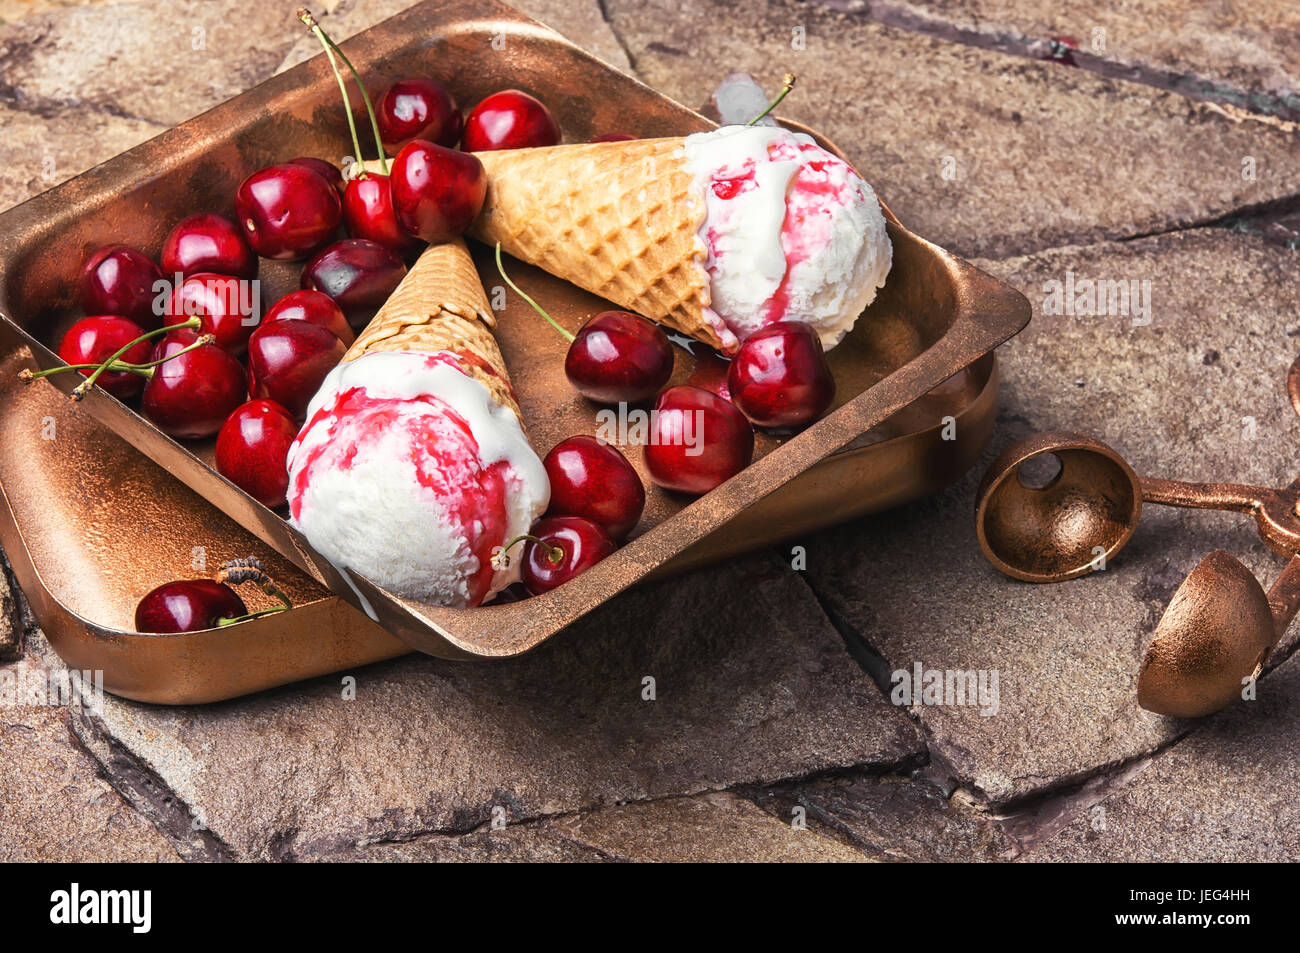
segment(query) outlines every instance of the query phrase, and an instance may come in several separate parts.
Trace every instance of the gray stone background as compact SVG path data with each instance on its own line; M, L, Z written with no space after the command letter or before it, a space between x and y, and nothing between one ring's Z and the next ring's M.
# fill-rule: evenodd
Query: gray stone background
M939 497L807 539L806 572L775 551L627 595L528 658L485 666L409 658L360 670L357 700L342 702L336 677L207 708L163 709L109 699L99 713L57 708L0 708L0 859L720 860L1293 860L1300 857L1300 662L1280 653L1254 701L1202 722L1174 722L1135 707L1136 673L1147 638L1181 578L1214 547L1235 553L1267 584L1282 567L1241 517L1149 509L1130 546L1103 575L1041 588L1003 579L980 557L970 516L980 467ZM1296 477L1300 427L1282 387L1300 335L1296 245L1300 212L1300 8L1289 2L966 0L772 0L519 0L522 9L673 98L698 106L726 71L748 70L773 89L787 69L801 76L782 113L817 126L843 145L906 224L1021 288L1035 304L1035 322L1003 350L999 429L985 458L1029 430L1065 427L1094 433L1122 450L1142 474L1283 484ZM316 51L283 2L0 0L0 208L16 203L228 98ZM894 707L877 679L919 661L927 667L998 670L1001 709L991 718L970 707ZM1152 321L1042 315L1043 283L1068 273L1152 283ZM0 664L39 670L58 665L16 592L0 578ZM405 8L405 0L329 0L314 7L337 39ZM198 24L215 54L201 73L155 53ZM658 701L639 700L643 674L657 677ZM798 27L807 49L790 49Z

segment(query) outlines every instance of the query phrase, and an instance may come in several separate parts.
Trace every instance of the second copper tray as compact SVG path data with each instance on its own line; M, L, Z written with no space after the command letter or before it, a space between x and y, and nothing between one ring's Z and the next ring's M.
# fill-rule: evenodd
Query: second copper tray
M164 436L135 411L98 390L61 414L87 414L158 463L321 585L346 599L414 648L444 657L509 656L530 649L631 584L933 492L968 467L990 432L996 380L991 351L1028 322L1029 304L1014 290L906 230L887 212L896 260L889 281L853 333L832 354L840 405L824 419L789 441L761 438L751 467L694 502L653 488L637 537L580 578L542 597L470 610L451 610L397 598L352 573L346 580L277 515L256 503L211 469L211 445L180 444ZM78 262L95 246L121 240L156 254L165 233L180 216L202 209L228 212L235 186L250 170L296 155L336 156L347 151L337 86L319 57L0 216L0 306L8 364L30 360L43 367L58 363L49 346L72 320ZM402 75L428 73L447 83L463 104L506 86L527 88L552 104L570 140L618 130L646 136L683 134L709 127L707 120L603 64L553 33L492 0L420 4L347 42L347 52L373 87ZM512 295L498 335L535 442L541 453L569 434L594 432L595 408L570 391L560 372L565 344ZM572 328L604 303L535 269L513 263L512 276ZM296 285L296 267L263 262L263 290L268 301ZM32 388L69 390L77 382L64 374ZM480 248L480 270L488 287L500 282ZM945 417L954 417L956 440L938 440ZM693 359L681 353L674 381L688 377ZM505 50L484 58L493 38L505 37ZM178 537L172 545L187 553L190 543Z

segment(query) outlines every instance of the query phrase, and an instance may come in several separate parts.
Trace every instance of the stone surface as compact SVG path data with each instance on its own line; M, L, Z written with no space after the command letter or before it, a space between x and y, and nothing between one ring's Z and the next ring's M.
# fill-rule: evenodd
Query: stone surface
M966 32L1000 45L1015 45L1047 56L1047 43L1053 38L1073 40L1080 51L1075 60L1090 67L1098 62L1164 80L1192 94L1206 90L1263 111L1300 107L1300 9L1286 0L1212 5L1191 0L1129 0L1122 4L1100 4L1086 0L892 0L870 6L870 15L943 36ZM834 6L836 0L818 0Z
M925 778L856 774L778 786L756 793L757 802L776 817L788 822L797 808L802 808L810 825L817 824L841 836L875 860L933 862L1003 861L1013 855L1016 846L1004 835L996 823L986 815L963 803L960 796L949 798Z
M1300 193L1297 133L1254 121L1234 122L1214 107L1142 85L1098 77L1090 72L950 43L791 0L722 2L710 0L684 5L668 0L608 0L612 25L627 47L636 72L648 84L690 105L700 105L727 71L748 70L774 91L787 70L799 74L799 87L782 105L781 114L813 125L839 143L903 222L918 233L963 255L1003 256L1067 244L1156 232L1216 218L1240 207ZM1253 157L1255 179L1242 178L1245 157ZM791 49L802 28L806 49Z
M972 520L976 483L993 453L1032 430L1072 429L1096 435L1124 453L1140 474L1284 485L1295 477L1300 422L1290 407L1282 382L1294 355L1300 294L1293 280L1295 253L1225 230L1207 230L1124 243L1060 249L1029 257L982 264L1028 294L1036 314L1028 329L1003 349L1000 427L980 467L953 488L931 499L808 540L808 580L837 614L884 658L885 671L914 668L998 671L999 713L987 718L968 705L914 707L932 747L977 796L1000 805L1079 780L1091 771L1154 751L1190 726L1136 708L1136 675L1147 641L1175 588L1202 556L1219 547L1234 554L1267 583L1282 566L1257 538L1251 521L1238 515L1148 507L1131 542L1103 573L1059 585L1037 586L1004 578L985 561L977 545ZM1079 277L1151 281L1152 324L1135 328L1130 317L1043 316L1043 283L1071 270Z
M600 0L514 0L509 5L557 31L576 44L619 69L631 72L625 51L603 18ZM359 32L414 5L411 0L341 0L322 23L336 41ZM279 68L285 69L320 52L319 43L310 37L304 37L294 44ZM473 104L461 103L462 108L470 108Z
M13 704L10 699L0 704L0 862L85 862L126 861L133 862L176 861L181 859L169 842L113 789L70 730L67 709ZM27 660L0 669L0 685L7 685L5 694L16 692L15 686L31 684L27 679L44 674L40 664Z
M0 662L12 660L21 654L23 639L23 626L17 598L19 591L10 576L3 552L0 550Z
M342 701L339 678L326 678L296 688L200 709L160 709L106 699L102 715L79 720L77 728L89 748L107 763L114 740L237 857L282 858L334 852L360 842L406 839L422 832L466 832L492 820L495 807L509 823L629 800L691 794L857 765L894 766L919 763L924 749L913 722L889 705L852 659L799 577L763 556L628 594L525 658L488 664L452 663L417 657L357 671L357 698ZM655 701L643 700L646 678L654 678Z
M1258 701L1240 704L1203 724L1197 731L1133 775L1128 785L1081 813L1068 827L1024 857L1029 861L1236 862L1294 862L1300 855L1300 805L1295 794L1295 781L1300 772L1300 658L1293 658L1260 683Z

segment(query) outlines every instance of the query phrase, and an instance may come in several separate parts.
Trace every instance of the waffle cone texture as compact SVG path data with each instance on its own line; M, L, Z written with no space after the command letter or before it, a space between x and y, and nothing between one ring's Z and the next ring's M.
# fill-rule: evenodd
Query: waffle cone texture
M705 204L685 166L683 138L663 138L475 153L487 172L488 184L485 205L469 234L491 246L499 242L504 251L614 303L721 350L723 343L704 316L711 297L704 264L708 253L699 232L706 218Z
M342 359L352 361L366 354L386 351L451 352L459 356L466 373L485 386L497 404L509 408L523 422L507 370L492 330L496 321L465 242L459 239L448 243L428 246Z

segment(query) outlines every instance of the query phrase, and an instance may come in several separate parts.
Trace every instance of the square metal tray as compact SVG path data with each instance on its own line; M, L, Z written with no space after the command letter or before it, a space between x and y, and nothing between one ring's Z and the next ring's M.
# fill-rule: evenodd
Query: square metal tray
M132 445L293 564L416 649L447 658L511 656L530 649L630 585L912 499L942 487L971 464L991 431L996 379L992 350L1028 323L1030 306L1020 293L906 230L886 209L895 258L889 281L854 331L831 355L839 406L823 420L788 440L760 437L751 466L696 501L648 486L647 512L628 544L582 576L542 597L466 610L429 606L393 596L353 573L346 580L276 513L260 505L214 472L211 442L178 444L125 404L96 389L76 406L57 400L56 419L90 416L110 433ZM197 209L230 212L235 186L253 169L297 155L340 156L349 150L337 87L322 57L318 57L0 216L0 344L6 408L44 398L15 392L8 375L30 362L45 368L59 363L50 347L74 319L77 268L90 248L121 240L155 254L173 222ZM552 106L570 142L615 130L646 136L680 135L710 127L707 120L593 58L556 34L492 0L427 1L349 40L344 47L372 89L408 74L429 74L448 84L463 107L504 86L528 88ZM594 432L596 408L571 392L561 377L564 343L512 295L497 332L535 444L541 452L569 434ZM537 270L515 262L510 274L570 328L605 306L599 300ZM320 662L295 665L261 681L180 694L138 682L112 691L159 700L206 700L332 670ZM25 589L37 574L11 498L0 534ZM34 439L7 409L0 482L16 481L22 443ZM261 277L267 302L296 285L297 265L264 262ZM356 656L398 654L401 646L350 616L367 646ZM76 487L75 468L95 464L56 440L63 466L62 493ZM182 526L170 525L173 564L185 566L192 546ZM74 387L79 377L60 374L29 389L50 396ZM485 284L499 283L483 248L477 255ZM957 441L938 439L944 416L957 419ZM681 352L673 382L690 376L693 358ZM274 630L268 619L236 628ZM81 525L76 531L101 535L108 529ZM492 49L493 37L505 37L505 50ZM188 498L181 508L207 509Z

